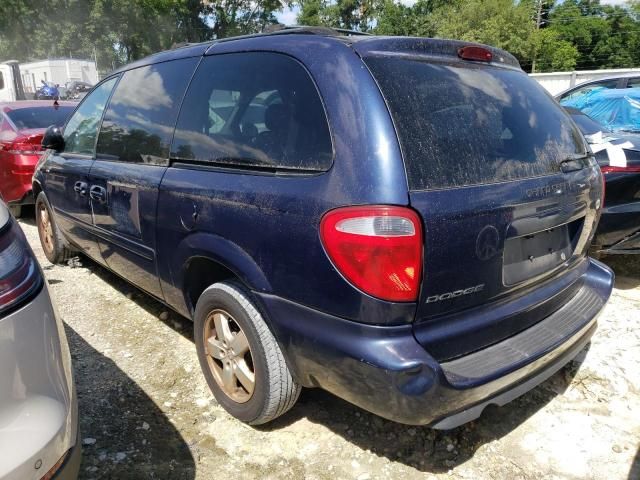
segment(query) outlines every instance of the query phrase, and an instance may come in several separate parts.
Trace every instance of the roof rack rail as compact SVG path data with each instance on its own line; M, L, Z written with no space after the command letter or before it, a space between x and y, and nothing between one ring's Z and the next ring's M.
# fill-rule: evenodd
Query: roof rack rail
M168 50L172 50L199 45L212 44L256 37L276 35L299 34L305 34L329 36L372 36L372 34L364 32L349 29L318 26L295 25L287 26L279 24L268 25L263 32L258 33L226 37L218 39L207 40L202 42L178 42L173 44Z
M336 37L353 36L371 36L371 34L347 29L318 26L302 26L296 25L292 26L274 25L264 31L259 33L222 38L202 43L212 43L212 44L237 40L257 37L281 35L296 34L305 34Z
M364 32L349 29L319 26L295 25L291 26L284 26L281 28L272 32L273 33L285 32L288 33L303 33L335 36L338 34L349 36L370 36L371 34Z

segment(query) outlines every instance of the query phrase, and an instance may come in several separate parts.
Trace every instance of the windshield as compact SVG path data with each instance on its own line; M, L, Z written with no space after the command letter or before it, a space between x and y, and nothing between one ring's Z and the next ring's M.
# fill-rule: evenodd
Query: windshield
M409 185L412 190L443 188L498 182L551 174L559 171L559 163L570 156L586 154L585 144L581 134L569 117L537 83L521 71L470 64L466 65L392 57L372 57L365 59L386 99L396 126L405 161Z
M52 125L63 126L69 116L75 107L69 106L60 106L56 108L52 107L42 107L22 108L5 112L9 118L19 130L28 129L33 129L46 128Z

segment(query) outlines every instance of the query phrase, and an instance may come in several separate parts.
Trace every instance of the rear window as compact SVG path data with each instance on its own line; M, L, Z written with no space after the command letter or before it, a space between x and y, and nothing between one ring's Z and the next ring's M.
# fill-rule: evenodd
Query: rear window
M52 125L63 126L70 115L73 111L74 107L68 106L58 106L57 108L53 106L48 106L44 107L22 108L7 112L7 115L19 130L30 129L46 128Z
M551 174L559 171L559 162L570 156L585 155L585 145L580 133L568 116L538 84L519 71L472 64L464 66L403 58L376 57L364 59L377 81L386 100L395 123L405 161L409 185L412 190L446 188L505 181Z

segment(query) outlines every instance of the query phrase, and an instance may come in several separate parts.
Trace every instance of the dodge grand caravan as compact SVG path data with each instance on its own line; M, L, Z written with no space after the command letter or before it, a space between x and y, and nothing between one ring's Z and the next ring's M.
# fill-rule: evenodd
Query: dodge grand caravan
M373 413L400 422L450 428L478 417L486 405L506 403L543 381L577 354L589 340L612 289L613 272L586 255L601 209L602 177L588 147L574 123L543 89L525 75L512 55L483 45L431 39L358 36L326 29L296 28L272 33L191 45L145 58L109 75L85 97L62 131L51 128L42 143L48 150L34 176L37 221L43 247L52 263L82 252L193 321L196 349L205 377L218 402L238 419L254 425L268 422L292 408L302 387L321 387Z

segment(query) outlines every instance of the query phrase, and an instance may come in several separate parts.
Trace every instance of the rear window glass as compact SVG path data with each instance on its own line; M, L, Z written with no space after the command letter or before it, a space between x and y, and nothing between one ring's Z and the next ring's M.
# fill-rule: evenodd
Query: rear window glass
M406 166L409 185L412 190L444 188L505 181L550 174L559 171L559 162L570 156L585 154L585 145L580 133L568 116L540 86L521 72L486 66L467 65L463 66L402 58L375 57L364 59L378 82L389 107L396 126Z
M323 106L315 85L304 67L294 59L281 54L261 52L227 54L205 57L194 76L181 109L172 146L172 158L177 160L212 164L232 168L271 168L302 171L325 171L331 166L333 153L329 129Z
M69 116L73 111L74 107L68 106L58 106L57 108L53 106L42 106L44 107L22 108L10 111L6 114L19 130L26 129L33 129L46 128L52 125L63 126Z

